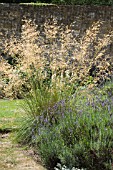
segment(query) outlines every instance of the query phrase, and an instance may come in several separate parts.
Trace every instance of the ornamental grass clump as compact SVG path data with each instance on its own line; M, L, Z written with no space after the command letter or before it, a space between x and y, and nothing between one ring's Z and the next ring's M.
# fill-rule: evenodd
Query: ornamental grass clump
M73 85L73 89L75 90L77 86L87 86L91 84L93 86L97 86L100 84L104 84L105 81L111 79L113 72L113 68L112 53L111 51L113 35L112 30L107 30L105 34L102 34L104 26L108 24L104 21L99 21L95 22L88 28L84 34L81 39L76 35L76 31L74 27L76 23L73 22L70 26L58 25L56 17L52 21L46 20L42 30L38 30L38 28L34 22L30 20L23 20L22 31L20 38L11 37L5 44L4 42L5 55L10 56L11 60L0 60L0 64L3 66L0 69L0 74L2 74L2 88L3 94L7 97L18 98L22 98L23 92L29 91L30 88L28 86L29 79L34 73L35 75L34 69L39 70L41 78L49 82L54 82L58 81L61 87L65 85L69 87Z

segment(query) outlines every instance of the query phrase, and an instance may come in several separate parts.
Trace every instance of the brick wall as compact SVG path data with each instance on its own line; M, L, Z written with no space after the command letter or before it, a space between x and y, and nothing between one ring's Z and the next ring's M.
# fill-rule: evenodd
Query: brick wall
M6 38L8 38L12 35L14 35L19 36L21 31L22 19L26 17L35 20L36 24L39 25L39 28L42 28L44 23L46 19L52 21L52 18L56 18L59 26L61 23L65 25L70 25L72 22L77 35L82 36L86 29L91 25L93 21L101 20L105 21L105 24L103 28L103 33L113 28L113 7L105 6L60 6L54 5L42 6L30 5L26 5L20 4L22 5L11 3L0 3L0 51L2 48L2 44Z

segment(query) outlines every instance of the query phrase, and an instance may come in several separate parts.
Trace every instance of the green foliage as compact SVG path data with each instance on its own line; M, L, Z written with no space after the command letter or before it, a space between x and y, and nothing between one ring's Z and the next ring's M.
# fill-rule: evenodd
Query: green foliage
M50 106L45 105L45 110L42 109L40 113L35 118L29 114L30 115L27 120L25 120L17 136L17 140L22 143L30 145L34 147L36 152L40 154L47 168L52 170L58 163L65 165L70 168L74 167L81 168L85 168L88 170L92 169L93 170L111 170L111 165L113 161L112 151L113 145L113 133L112 129L113 123L113 115L112 96L107 96L107 93L103 95L101 90L97 89L88 94L87 91L83 90L79 91L72 95L69 94L67 98L67 92L62 98L54 103L54 105ZM42 96L44 92L46 95L46 91L43 90ZM32 95L30 100L35 97ZM33 105L33 107L39 107L34 105Z
M94 4L95 5L112 5L113 3L113 1L111 0L105 1L107 0L52 0L52 3L60 4L64 4L68 5L66 4L71 5L75 4L78 5L84 5L85 4L90 5Z
M3 1L1 0L1 2L6 3L50 3L64 5L113 5L113 0L106 0L108 1L104 0L31 0L33 1L29 0L5 0Z
M58 4L63 5L61 4L68 5L113 5L113 0L106 0L108 1L104 0L41 0L36 2L49 3ZM32 2L34 2L33 0Z
M113 5L113 0L106 0L108 1L104 0L39 0L41 1L36 1L38 2L47 3L60 4L63 5L61 4L68 5Z
M26 109L29 109L27 110L30 115L35 117L40 115L41 114L45 111L46 112L48 108L53 106L58 100L60 100L62 93L61 94L61 89L57 89L57 88L54 84L49 87L48 84L47 84L46 85L44 81L43 83L43 80L39 79L38 75L35 77L31 77L28 83L29 84L30 82L30 89L31 89L27 95L25 95L25 103L27 104ZM47 81L46 83L49 83ZM54 89L53 87L54 85Z

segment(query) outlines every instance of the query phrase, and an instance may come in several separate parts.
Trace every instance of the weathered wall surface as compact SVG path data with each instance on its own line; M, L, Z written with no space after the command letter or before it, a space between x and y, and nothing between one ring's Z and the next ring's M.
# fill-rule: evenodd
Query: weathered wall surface
M46 20L50 19L51 20L51 22L54 17L57 19L58 24L70 25L72 22L77 36L83 35L84 31L95 21L100 20L107 21L104 23L106 23L104 27L103 28L103 32L105 32L113 27L113 7L103 6L56 6L50 5L46 6L26 5L22 5L11 3L0 3L0 50L1 48L5 38L9 38L10 36L14 34L14 35L19 36L21 31L22 19L26 17L26 18L30 18L34 20L39 27L42 27L45 21Z

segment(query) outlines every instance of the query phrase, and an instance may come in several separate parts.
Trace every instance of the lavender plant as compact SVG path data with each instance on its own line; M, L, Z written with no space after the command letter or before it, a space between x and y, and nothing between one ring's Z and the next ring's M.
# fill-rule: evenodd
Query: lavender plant
M107 95L102 95L102 90L97 89L92 91L94 92L81 90L72 95L69 96L58 101L52 106L50 107L39 116L38 116L33 120L30 119L30 123L23 127L20 132L20 138L17 139L32 146L36 149L34 150L41 154L41 156L47 169L53 169L59 162L62 166L64 165L70 169L74 168L72 167L96 170L112 170L113 155L112 157L113 139L113 133L112 129L113 125L113 116L112 111L113 113L112 97L109 98Z

